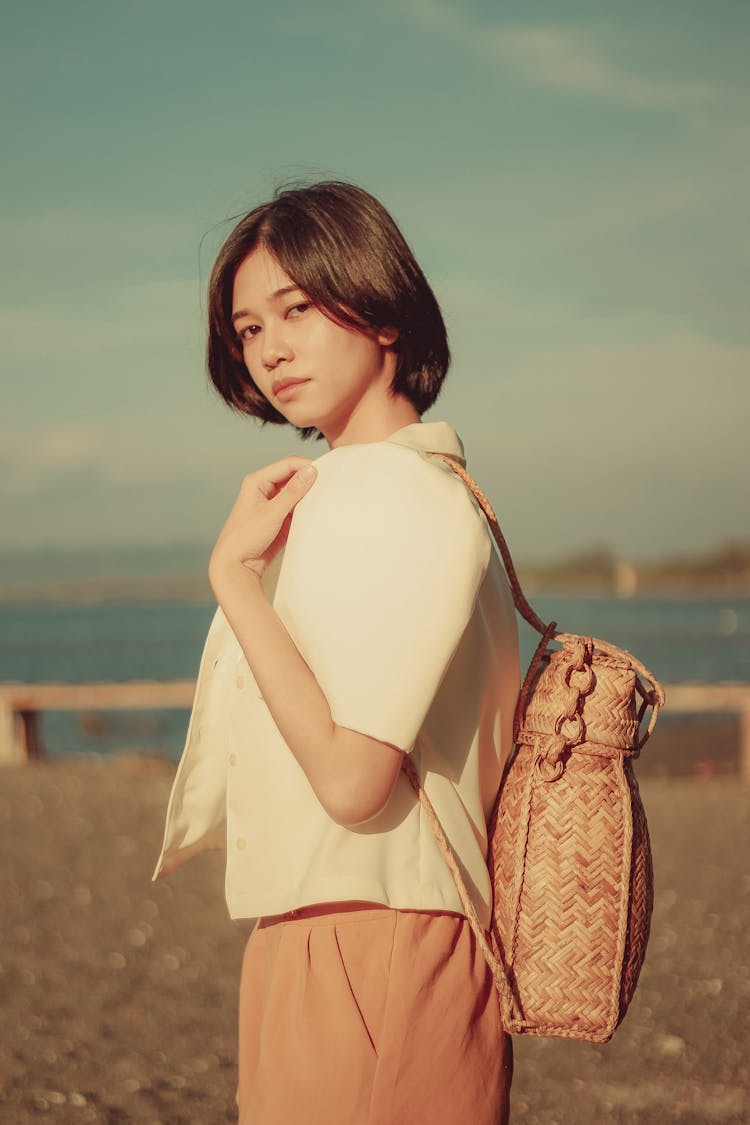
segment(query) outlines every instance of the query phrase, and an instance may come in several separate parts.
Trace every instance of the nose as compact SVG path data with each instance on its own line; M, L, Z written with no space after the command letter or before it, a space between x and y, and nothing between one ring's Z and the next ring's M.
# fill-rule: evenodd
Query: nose
M289 361L292 357L292 351L282 325L278 325L267 325L263 331L262 338L261 359L266 370L271 371L282 361Z

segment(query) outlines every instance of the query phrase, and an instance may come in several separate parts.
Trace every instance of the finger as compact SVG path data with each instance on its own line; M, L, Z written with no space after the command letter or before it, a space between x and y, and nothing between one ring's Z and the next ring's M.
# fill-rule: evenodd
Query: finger
M282 520L308 491L317 477L317 470L313 462L307 462L300 467L269 502L269 507L274 508Z
M289 456L262 468L252 475L275 484L289 478L297 471L306 465L312 463L312 459L298 456Z
M311 463L311 459L298 456L289 456L271 464L246 476L243 483L246 489L259 493L267 499L273 497L295 472L306 465Z

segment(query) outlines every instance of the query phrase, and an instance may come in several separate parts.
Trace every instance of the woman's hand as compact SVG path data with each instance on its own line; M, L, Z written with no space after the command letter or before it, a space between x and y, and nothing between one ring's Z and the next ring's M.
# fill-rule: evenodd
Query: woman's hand
M209 565L209 578L216 594L223 576L240 565L262 577L265 570L285 544L288 536L294 507L310 488L318 472L310 460L296 456L291 456L271 464L244 478L236 501L213 549Z

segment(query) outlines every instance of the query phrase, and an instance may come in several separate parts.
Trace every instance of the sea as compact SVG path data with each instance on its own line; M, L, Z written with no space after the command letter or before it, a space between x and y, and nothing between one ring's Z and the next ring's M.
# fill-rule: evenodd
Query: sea
M207 601L148 600L83 603L0 604L0 681L84 683L94 681L164 680L195 677L204 640L215 606ZM559 629L604 638L634 653L663 683L737 681L750 683L750 597L593 597L534 596L533 605L543 620L557 620ZM45 712L41 732L45 755L133 752L159 753L176 761L183 747L188 715L183 709L148 712ZM522 622L520 635L523 664L528 664L538 636ZM661 722L670 721L668 707Z

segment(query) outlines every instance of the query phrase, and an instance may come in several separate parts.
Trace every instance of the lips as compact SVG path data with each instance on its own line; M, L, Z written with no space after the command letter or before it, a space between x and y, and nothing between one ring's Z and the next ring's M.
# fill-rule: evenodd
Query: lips
M278 396L278 394L286 389L308 381L307 379L296 379L287 377L279 379L273 381L272 386L272 391L273 395Z

